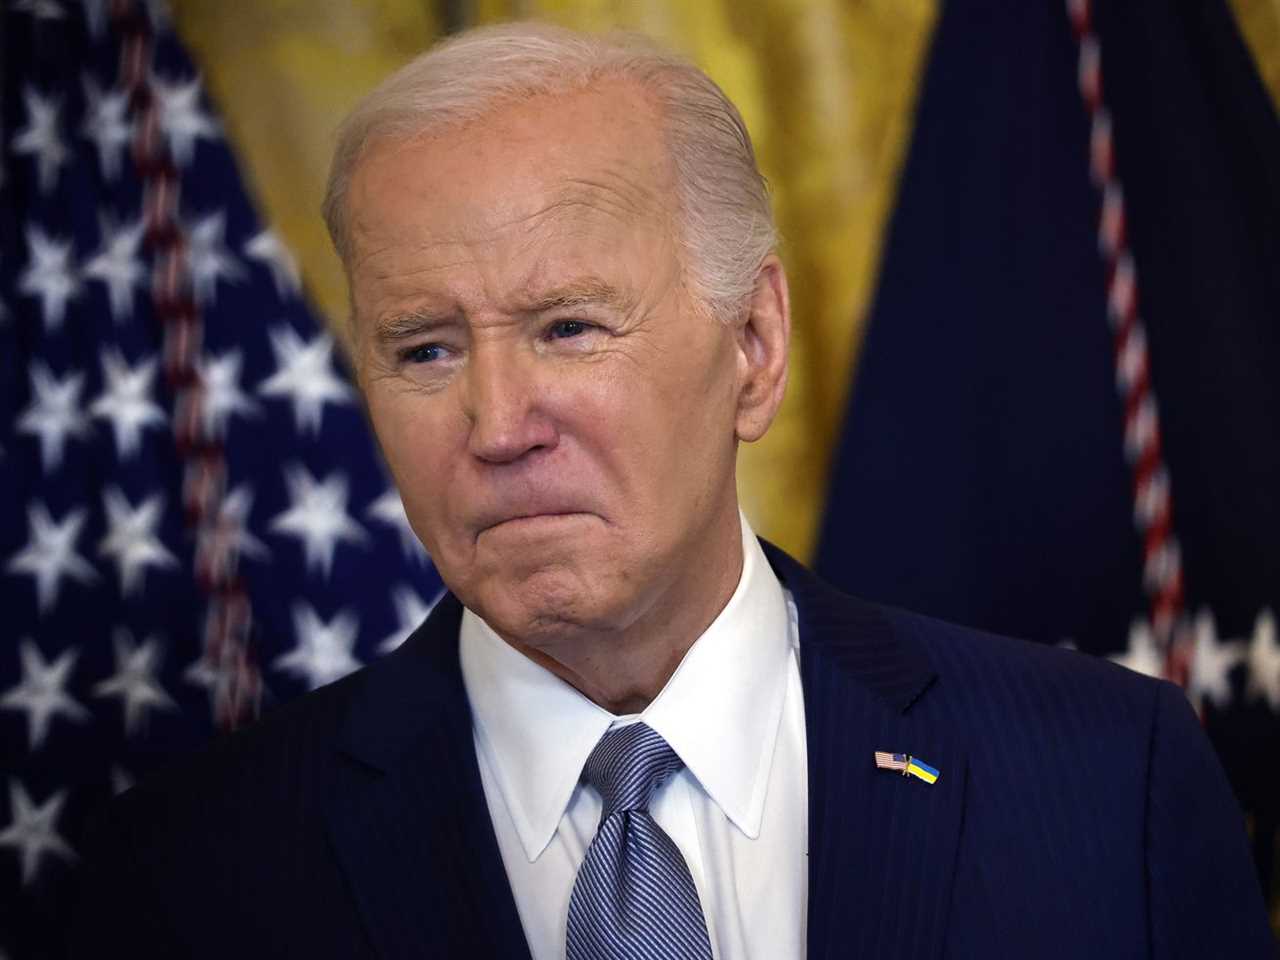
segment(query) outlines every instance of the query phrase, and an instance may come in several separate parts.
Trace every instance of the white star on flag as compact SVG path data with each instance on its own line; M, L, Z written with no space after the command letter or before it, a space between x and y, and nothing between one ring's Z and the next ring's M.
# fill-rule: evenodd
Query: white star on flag
M0 847L7 847L18 851L21 863L21 881L23 886L28 885L35 877L42 858L49 854L68 860L75 859L74 851L58 833L56 827L67 796L67 789L57 791L37 808L21 783L11 778L9 782L10 823L0 834Z
M83 273L86 278L103 283L107 289L111 313L117 323L132 317L134 301L134 288L143 284L145 273L139 254L145 231L145 223L140 219L117 227L109 213L103 212L99 217L102 245L98 252L84 264Z
M1229 673L1245 658L1244 644L1238 641L1219 642L1214 617L1206 608L1197 615L1194 625L1194 643L1187 684L1187 695L1195 705L1202 706L1207 700L1220 710L1229 706L1232 696Z
M238 700L245 697L242 673L245 662L230 645L223 645L217 650L206 647L204 652L184 670L183 677L187 682L204 690L208 698L211 720L218 724L227 709L237 709L232 705ZM250 702L245 708L256 717L261 700L261 687L255 684L254 691L246 696Z
M264 264L271 273L278 297L282 300L300 293L301 281L298 267L294 257L274 230L265 229L244 244L244 251L247 256Z
M403 552L406 558L415 558L423 562L430 560L427 552L410 525L402 500L394 487L390 487L367 507L366 514L398 531Z
M442 589L430 603L424 603L416 591L407 585L401 584L394 590L393 601L397 612L398 628L381 642L378 649L380 653L388 653L399 647L423 621L446 592Z
M86 103L80 134L94 144L104 179L113 181L119 176L123 151L131 143L132 131L128 116L128 94L121 90L104 91L92 76L86 73L81 77Z
M327 334L319 333L311 340L305 343L292 328L281 326L270 331L271 346L277 363L277 370L259 386L259 393L268 396L286 396L292 398L295 422L299 431L315 434L320 430L324 403L351 403L351 391L348 385L335 374L331 362L334 343Z
M93 583L98 577L92 566L75 551L75 543L88 515L83 508L72 509L61 521L55 523L42 503L32 502L27 508L29 535L29 543L9 560L6 568L9 572L29 575L35 577L39 612L45 613L56 603L62 578L69 577L83 584Z
M117 563L121 591L125 597L133 596L142 587L147 567L166 569L177 565L176 559L155 533L162 516L164 497L160 494L155 494L143 501L135 510L119 488L111 487L104 492L104 504L108 529L99 546L99 554Z
M27 713L29 748L34 751L41 747L48 733L51 722L57 715L78 723L88 718L88 711L73 699L64 688L74 667L79 651L70 646L51 664L44 660L39 649L31 639L25 637L19 644L18 652L22 673L22 680L0 697L0 707L10 710L21 710Z
M210 439L220 439L225 436L228 422L232 415L257 416L260 412L257 403L239 388L239 379L242 363L241 351L233 348L220 356L207 356L200 361L198 366L202 391L202 417L205 436Z
M1248 652L1249 675L1248 688L1250 699L1265 699L1273 711L1280 712L1280 646L1277 642L1277 633L1275 617L1270 609L1263 609L1257 616Z
M165 80L157 76L152 78L152 89L159 103L159 117L160 125L167 139L173 160L180 167L186 167L192 160L197 140L202 138L212 140L218 138L219 132L217 123L200 109L201 84L199 77L194 77L185 82Z
M70 159L70 152L60 136L59 125L60 100L55 97L44 98L35 88L24 84L23 98L28 118L27 125L15 134L12 144L12 152L33 156L36 164L38 186L41 193L49 193L56 185L60 167L67 164Z
M81 410L80 394L85 382L81 373L71 373L61 380L56 379L44 362L33 360L29 371L33 400L16 421L18 431L36 436L39 441L42 468L47 473L56 471L61 464L66 442L69 437L84 437L89 431L89 425Z
M328 624L320 618L315 609L305 602L299 602L293 606L293 618L297 643L292 650L276 658L273 667L301 678L313 689L345 676L361 666L353 651L358 631L358 620L352 612L343 609Z
M1157 678L1163 676L1164 660L1155 643L1154 635L1148 623L1139 617L1132 622L1128 639L1128 647L1124 653L1109 655L1108 659L1124 667L1149 676Z
M136 455L140 448L142 430L149 426L163 426L167 421L163 410L151 400L150 393L157 366L155 358L140 360L136 366L130 368L119 352L109 348L101 356L104 385L103 391L89 407L93 416L110 420L119 459L124 460Z
M291 506L272 520L271 529L299 538L303 543L308 570L319 567L324 577L329 577L337 541L343 541L353 544L364 544L368 539L366 532L347 512L348 485L345 477L336 471L319 483L304 467L294 465L286 469L285 478Z
M219 281L236 282L244 276L243 268L224 244L225 224L225 212L216 211L187 225L187 262L196 301L201 306L211 306L216 298L216 289Z
M64 19L65 11L56 0L13 0L13 11L31 14L34 18L47 20Z
M263 559L269 556L269 551L265 544L248 531L248 521L252 507L253 495L252 488L245 484L240 484L224 497L219 509L217 529L219 535L227 538L234 546L237 553L259 559Z
M134 786L135 780L124 768L117 764L113 764L110 772L111 790L113 796L117 796Z
M126 735L132 735L145 720L149 711L154 709L177 710L176 705L155 677L161 659L158 639L150 636L139 646L135 646L131 633L126 628L118 628L113 635L113 642L116 672L107 679L95 685L94 694L99 697L119 697L124 705L124 724Z
M208 693L212 708L223 695L228 684L227 671L215 664L210 656L203 653L183 671L183 677L187 682L203 689ZM214 713L215 720L217 715L215 708Z
M200 529L198 552L202 566L208 566L208 575L222 582L228 581L234 576L241 555L263 560L270 555L267 547L248 531L248 523L253 497L252 489L246 484L240 484L224 497L218 509L217 523Z
M79 295L80 285L72 263L72 242L57 240L47 235L37 225L29 224L26 231L29 262L19 278L18 289L23 295L39 298L44 326L50 332L59 330L65 317L68 302Z

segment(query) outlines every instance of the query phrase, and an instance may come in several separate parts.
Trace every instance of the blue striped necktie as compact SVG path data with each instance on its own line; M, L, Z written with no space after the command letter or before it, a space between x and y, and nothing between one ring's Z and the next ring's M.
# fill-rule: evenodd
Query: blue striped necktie
M604 801L599 829L579 869L571 895L568 918L567 960L648 960L652 958L711 960L712 954L706 924L692 876L677 846L648 813L648 805L656 789L679 771L684 764L659 734L641 722L608 731L587 759L582 778L596 788Z

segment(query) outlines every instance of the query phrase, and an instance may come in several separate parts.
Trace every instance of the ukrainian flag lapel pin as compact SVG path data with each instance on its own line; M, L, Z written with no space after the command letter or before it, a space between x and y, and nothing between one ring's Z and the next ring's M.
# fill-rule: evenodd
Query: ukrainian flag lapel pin
M877 751L874 753L876 768L899 772L904 776L912 776L929 784L935 783L940 775L940 771L918 758L906 754Z

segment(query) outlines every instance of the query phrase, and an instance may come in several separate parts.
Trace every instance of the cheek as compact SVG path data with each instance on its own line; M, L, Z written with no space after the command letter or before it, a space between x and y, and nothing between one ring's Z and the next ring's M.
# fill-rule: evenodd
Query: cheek
M381 395L372 390L367 396L369 416L382 451L411 522L420 537L429 531L432 540L440 534L437 512L447 516L447 472L452 459L449 436L421 402L408 397Z
M712 361L704 352L700 357L680 358L681 362L643 368L624 364L588 388L564 393L563 415L571 430L583 439L609 472L615 489L622 494L632 509L643 510L657 524L679 504L703 499L707 481L717 481L734 456L734 426L731 382L734 368Z
M637 412L642 426L660 446L660 452L683 459L693 456L703 456L732 442L734 427L734 387L737 371L732 356L719 340L696 342L667 354L667 362L658 367L655 375L636 395L644 395L643 406Z

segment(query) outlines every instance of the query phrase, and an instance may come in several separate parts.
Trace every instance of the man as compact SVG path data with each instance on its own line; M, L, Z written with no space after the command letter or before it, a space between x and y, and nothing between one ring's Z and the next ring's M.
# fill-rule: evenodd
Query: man
M1081 656L990 637L842 597L753 535L737 508L735 447L763 435L783 398L790 316L766 191L738 112L698 70L649 47L527 25L465 34L406 66L359 106L341 130L325 212L350 281L352 354L371 420L412 522L452 592L398 652L294 704L170 777L126 795L91 859L82 949L170 956L589 957L1269 956L1272 949L1231 793L1177 690Z

